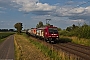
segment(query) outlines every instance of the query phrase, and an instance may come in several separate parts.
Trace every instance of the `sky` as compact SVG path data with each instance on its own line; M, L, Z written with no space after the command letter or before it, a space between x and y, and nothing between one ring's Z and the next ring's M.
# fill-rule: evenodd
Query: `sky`
M69 26L73 25L71 24L79 25L79 24L81 25L85 23L90 24L90 0L0 0L0 29L10 29L14 28L14 24L19 22L23 23L23 29L29 29L33 27L33 28L37 26L36 25L40 22L38 21L42 21L44 25L45 23L46 25L46 19L52 19L48 22L51 24L58 27L59 28L65 29L66 28Z

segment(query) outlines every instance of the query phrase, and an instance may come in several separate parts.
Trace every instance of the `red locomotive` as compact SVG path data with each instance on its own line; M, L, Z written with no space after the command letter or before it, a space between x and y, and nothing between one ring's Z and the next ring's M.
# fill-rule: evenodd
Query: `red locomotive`
M53 25L49 25L51 26L47 26L42 28L33 28L27 31L30 35L38 38L43 39L46 41L50 42L54 42L58 40L59 40L59 34L56 26L55 28Z

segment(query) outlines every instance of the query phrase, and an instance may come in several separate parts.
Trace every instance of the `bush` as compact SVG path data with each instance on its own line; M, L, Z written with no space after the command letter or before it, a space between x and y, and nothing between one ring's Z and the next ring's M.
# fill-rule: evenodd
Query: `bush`
M85 24L81 26L76 26L76 28L70 27L72 29L67 31L67 29L65 30L59 31L60 35L67 36L75 36L81 38L83 38L90 39L90 25Z
M69 32L65 30L63 30L59 31L60 36L61 35L66 36L70 33Z
M60 43L65 43L73 41L71 40L73 39L65 38L60 38Z
M90 37L90 26L83 26L85 27L81 27L79 30L78 37L81 38L85 38L89 39Z

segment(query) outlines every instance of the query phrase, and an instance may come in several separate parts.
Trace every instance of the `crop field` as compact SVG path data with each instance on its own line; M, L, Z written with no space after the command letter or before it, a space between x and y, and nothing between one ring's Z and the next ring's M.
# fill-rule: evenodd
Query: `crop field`
M5 38L10 35L15 34L12 32L0 32L0 43L4 37Z

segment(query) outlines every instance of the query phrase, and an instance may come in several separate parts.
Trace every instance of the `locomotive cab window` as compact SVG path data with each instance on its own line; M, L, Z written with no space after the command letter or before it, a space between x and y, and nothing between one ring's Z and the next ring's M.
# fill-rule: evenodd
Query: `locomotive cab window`
M58 34L58 32L57 28L49 28L49 33L52 34Z

